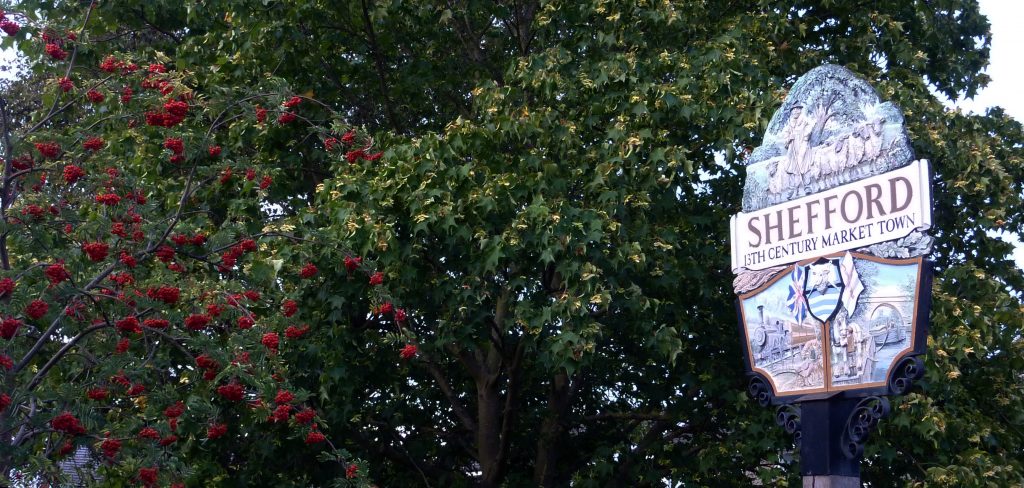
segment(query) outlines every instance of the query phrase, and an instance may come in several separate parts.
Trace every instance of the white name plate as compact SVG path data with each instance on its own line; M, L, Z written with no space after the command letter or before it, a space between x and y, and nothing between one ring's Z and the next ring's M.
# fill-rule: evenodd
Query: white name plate
M916 229L926 230L931 227L931 199L928 161L918 160L902 168L749 213L740 212L731 218L732 271L742 268L759 270L905 237Z

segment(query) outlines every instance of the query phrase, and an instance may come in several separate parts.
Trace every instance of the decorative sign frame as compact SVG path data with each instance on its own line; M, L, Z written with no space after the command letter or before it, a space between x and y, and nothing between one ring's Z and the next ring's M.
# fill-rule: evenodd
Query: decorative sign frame
M927 256L931 249L931 172L927 160L914 160L900 111L891 103L881 101L872 87L845 68L826 64L801 76L769 123L763 143L748 157L742 211L731 218L731 247L739 331L750 382L748 393L762 404L786 404L834 398L850 399L904 394L924 371L920 356L926 351L932 268Z

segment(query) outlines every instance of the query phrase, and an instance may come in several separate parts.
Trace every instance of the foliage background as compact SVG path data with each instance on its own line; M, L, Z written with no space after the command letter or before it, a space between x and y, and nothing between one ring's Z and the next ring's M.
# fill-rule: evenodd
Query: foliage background
M825 62L844 65L864 77L904 111L916 154L934 161L936 274L927 376L918 390L900 400L867 449L863 478L873 486L1012 486L1024 480L1021 271L1008 258L1011 249L995 233L1021 234L1022 128L999 110L973 116L946 109L937 96L971 95L987 82L988 24L972 0L902 0L880 3L730 0L672 1L379 1L323 2L126 0L99 4L89 39L139 54L163 53L207 91L257 85L273 74L372 132L385 155L375 163L352 164L314 150L321 142L271 133L245 143L259 161L275 169L275 225L287 225L316 244L274 246L274 259L316 262L324 272L320 286L303 292L303 319L318 324L309 346L288 353L294 379L312 393L331 431L346 448L368 461L377 482L441 486L655 486L666 480L688 486L797 485L798 467L770 413L744 398L728 266L727 217L739 209L743 154L758 143L768 119L798 75ZM243 468L255 480L263 469L316 473L316 463L305 455L268 442ZM71 26L81 17L81 3L25 1L21 7L55 26ZM370 292L352 281L341 261L359 254L384 273L385 287ZM409 311L405 329L372 310L387 300ZM414 361L399 361L396 348L411 340L421 349ZM24 51L42 48L28 39L17 44Z

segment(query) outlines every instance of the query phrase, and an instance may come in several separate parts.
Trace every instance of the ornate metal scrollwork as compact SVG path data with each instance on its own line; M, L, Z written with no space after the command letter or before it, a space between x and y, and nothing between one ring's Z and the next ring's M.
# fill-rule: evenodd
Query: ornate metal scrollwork
M924 364L922 359L918 356L903 358L894 369L889 381L889 388L892 393L896 395L904 395L909 391L915 382L923 376L924 372Z
M784 428L787 433L793 436L794 443L799 450L802 438L800 418L800 411L799 407L791 405L781 405L776 411L776 423L780 426Z
M841 443L844 455L849 459L856 459L863 454L864 445L880 419L887 416L890 411L890 404L886 397L873 396L865 398L856 404L847 421L842 436Z
M748 386L747 393L750 398L755 400L763 407L767 407L771 402L772 396L772 390L762 377L755 375L750 378Z

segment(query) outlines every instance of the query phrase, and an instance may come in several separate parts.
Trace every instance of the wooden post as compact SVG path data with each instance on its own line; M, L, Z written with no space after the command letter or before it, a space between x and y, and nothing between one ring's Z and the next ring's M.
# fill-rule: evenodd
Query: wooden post
M803 488L861 488L861 483L859 477L841 476L803 476Z
M801 440L801 468L804 488L860 488L860 455L852 459L843 454L843 431L858 400L838 397L804 402L800 404Z

